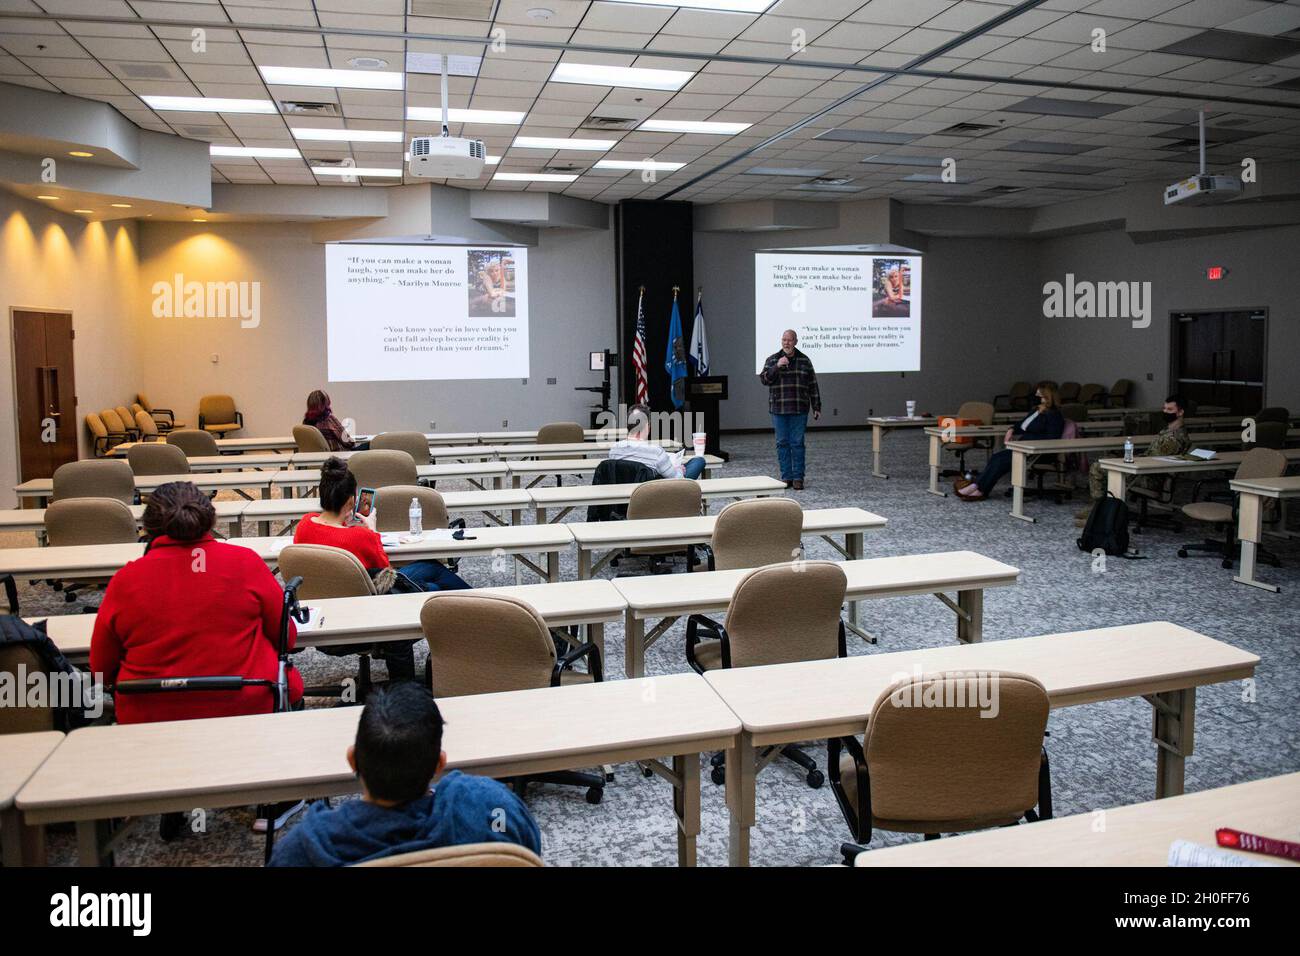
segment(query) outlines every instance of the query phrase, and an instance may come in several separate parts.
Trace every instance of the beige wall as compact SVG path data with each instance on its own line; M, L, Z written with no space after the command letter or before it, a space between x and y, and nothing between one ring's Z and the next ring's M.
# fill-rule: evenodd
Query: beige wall
M71 427L77 427L83 455L88 454L82 418L87 412L134 401L138 369L135 352L123 320L132 311L138 292L137 252L139 235L134 223L109 224L91 223L0 191L0 418L0 506L11 507L16 503L11 488L19 479L12 342L11 308L72 312L76 336L74 358L79 407Z

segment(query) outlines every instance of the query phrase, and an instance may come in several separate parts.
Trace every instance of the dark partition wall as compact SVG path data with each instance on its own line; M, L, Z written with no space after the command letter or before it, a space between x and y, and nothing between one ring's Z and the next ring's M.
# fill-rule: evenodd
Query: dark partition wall
M636 377L631 361L639 288L645 286L644 308L646 328L647 375L650 404L654 410L671 410L670 383L664 367L674 285L680 287L679 307L684 335L689 343L695 308L692 232L692 205L688 202L624 200L616 209L621 401L629 405L634 402Z

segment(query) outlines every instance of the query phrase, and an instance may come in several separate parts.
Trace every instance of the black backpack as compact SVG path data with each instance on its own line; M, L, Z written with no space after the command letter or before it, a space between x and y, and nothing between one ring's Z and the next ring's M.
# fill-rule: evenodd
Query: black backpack
M1109 492L1095 502L1089 514L1081 536L1077 538L1077 545L1080 550L1090 553L1100 549L1110 556L1126 556L1129 549L1128 510L1126 503Z

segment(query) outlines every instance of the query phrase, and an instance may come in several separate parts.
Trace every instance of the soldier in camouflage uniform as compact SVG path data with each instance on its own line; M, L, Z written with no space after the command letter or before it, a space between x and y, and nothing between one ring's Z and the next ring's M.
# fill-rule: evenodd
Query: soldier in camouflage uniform
M1170 456L1186 454L1191 446L1191 440L1183 421L1185 412L1182 398L1176 394L1166 399L1162 410L1166 423L1165 427L1150 443L1143 453L1144 456ZM1089 484L1091 498L1095 501L1105 495L1106 477L1098 462L1094 461L1089 468ZM1146 482L1148 479L1138 477L1137 482Z

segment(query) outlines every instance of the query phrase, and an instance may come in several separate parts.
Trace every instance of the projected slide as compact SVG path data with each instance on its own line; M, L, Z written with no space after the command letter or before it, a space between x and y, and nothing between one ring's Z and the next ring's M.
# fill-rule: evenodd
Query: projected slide
M844 254L785 252L755 253L755 371L761 371L765 358L777 350L783 330L793 328L799 335L798 347L811 358L819 373L917 371L920 367L921 305L921 257L896 254Z
M529 377L527 249L510 247L426 245L375 245L336 243L326 245L328 376L330 382L519 378Z

